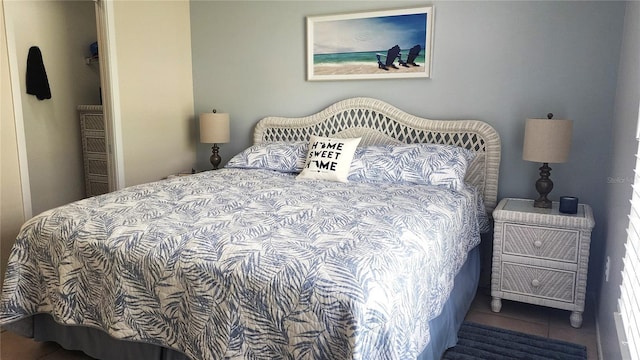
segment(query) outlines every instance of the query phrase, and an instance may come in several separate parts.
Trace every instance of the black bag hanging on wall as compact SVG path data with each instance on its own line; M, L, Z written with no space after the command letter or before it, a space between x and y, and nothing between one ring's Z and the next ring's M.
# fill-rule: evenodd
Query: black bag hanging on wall
M51 97L51 93L40 49L36 46L32 46L29 50L27 61L26 78L26 82L27 94L35 95L39 100L50 99Z

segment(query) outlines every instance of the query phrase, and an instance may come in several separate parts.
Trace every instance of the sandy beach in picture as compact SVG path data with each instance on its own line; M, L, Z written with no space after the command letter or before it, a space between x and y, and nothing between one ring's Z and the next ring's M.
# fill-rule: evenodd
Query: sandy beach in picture
M396 69L392 68L385 70L378 67L377 63L351 62L352 63L330 64L318 64L313 67L315 75L367 75L376 74L374 75L382 74L415 73L425 72L424 63L416 63L421 66L415 66L409 65L409 67L400 66Z

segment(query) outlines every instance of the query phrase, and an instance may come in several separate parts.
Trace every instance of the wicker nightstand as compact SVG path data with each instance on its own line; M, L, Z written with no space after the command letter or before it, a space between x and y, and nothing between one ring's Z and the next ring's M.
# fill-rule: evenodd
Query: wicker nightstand
M595 223L591 208L584 204L579 204L577 214L564 214L559 212L558 203L554 201L552 209L533 208L533 200L507 198L502 200L494 210L493 217L495 222L493 250L491 292L492 298L491 307L493 312L501 311L501 299L507 299L572 311L570 318L571 326L577 328L582 325L582 313L584 309L591 232Z

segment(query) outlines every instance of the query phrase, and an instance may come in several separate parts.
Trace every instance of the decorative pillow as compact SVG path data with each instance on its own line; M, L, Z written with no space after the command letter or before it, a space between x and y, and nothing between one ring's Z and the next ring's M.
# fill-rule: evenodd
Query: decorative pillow
M225 167L230 168L242 168L265 169L288 173L298 173L303 169L308 148L308 142L266 142L249 147L235 156L227 163Z
M390 145L377 145L360 148L356 151L348 178L349 181L368 182L406 182L420 184L443 186L458 191L464 187L464 178L469 164L475 156L474 152L455 146L432 144L392 144Z
M343 182L347 182L347 178L353 157L358 144L361 138L357 138L345 139L320 137L313 135L310 138L305 164L303 169L296 179L318 179Z

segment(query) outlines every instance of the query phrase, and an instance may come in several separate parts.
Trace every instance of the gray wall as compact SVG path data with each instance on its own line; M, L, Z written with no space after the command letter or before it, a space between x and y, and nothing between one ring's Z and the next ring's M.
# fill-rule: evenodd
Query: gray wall
M624 22L623 44L621 53L613 121L613 136L611 160L611 169L605 189L607 194L606 210L604 214L608 220L608 226L606 234L606 246L603 258L610 257L610 275L608 281L603 277L599 279L602 283L598 313L598 321L603 355L602 359L618 359L620 353L613 315L617 310L617 301L620 295L621 273L627 235L628 218L634 173L633 169L636 161L635 154L638 148L635 132L637 127L640 98L640 2L628 2Z
M416 115L438 119L472 118L487 121L501 134L503 149L498 197L534 197L539 164L522 161L523 124L527 117L541 117L551 111L560 118L574 119L574 136L569 163L552 165L552 178L555 184L551 197L556 200L560 195L573 195L592 205L596 216L588 291L593 294L599 285L606 225L605 192L609 167L614 97L625 6L625 2L434 2L435 22L432 79L414 79L312 82L305 81L305 17L359 11L381 10L424 5L422 1L379 2L291 1L191 1L191 15L195 113L209 111L213 108L230 113L232 142L220 147L224 160L250 145L253 126L261 118L268 115L301 116L315 112L338 100L356 96L376 97ZM201 169L211 168L208 162L210 148L199 144L198 165Z

